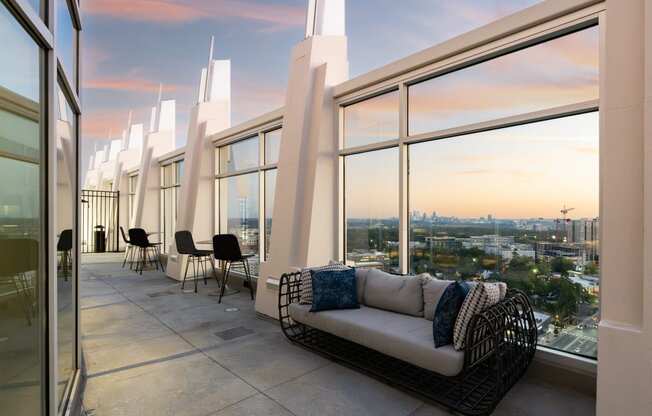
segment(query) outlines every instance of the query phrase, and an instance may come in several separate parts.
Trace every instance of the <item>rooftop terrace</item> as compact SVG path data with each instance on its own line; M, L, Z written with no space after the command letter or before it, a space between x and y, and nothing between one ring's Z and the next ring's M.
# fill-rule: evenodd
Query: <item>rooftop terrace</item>
M448 415L447 411L291 344L283 336L277 322L258 317L246 291L224 298L222 304L217 304L215 280L200 284L199 294L181 292L180 284L156 271L145 271L142 276L121 267L120 258L112 254L85 256L80 283L81 299L82 342L88 378L83 401L87 413L94 416L135 414L150 415L357 415ZM547 383L534 374L533 368L508 394L496 410L495 415L595 415L595 398L574 390Z

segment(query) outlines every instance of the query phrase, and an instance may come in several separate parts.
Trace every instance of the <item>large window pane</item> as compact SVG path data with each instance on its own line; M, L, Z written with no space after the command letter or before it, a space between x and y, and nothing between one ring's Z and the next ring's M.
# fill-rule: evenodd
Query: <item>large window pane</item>
M128 211L129 219L128 217L129 226L131 226L131 220L132 220L135 207L135 198L137 186L138 178L138 174L135 174L128 177Z
M270 246L272 228L272 224L274 205L275 192L276 188L277 169L273 169L265 172L265 260L269 260L269 256L271 245Z
M220 232L224 234L234 234L238 239L242 252L254 254L250 261L252 275L258 276L259 255L259 172L221 179L219 188L220 196Z
M0 66L0 179L0 236L0 406L2 414L22 416L41 414L42 370L41 353L45 341L42 337L42 306L45 302L40 295L43 291L43 278L40 273L39 254L41 250L40 181L40 85L41 51L10 14L4 5L0 3L0 35L2 39L2 56L6 58Z
M280 150L280 145L282 133L282 129L278 129L265 133L265 164L273 164L278 163Z
M344 147L355 147L399 138L399 95L398 91L394 91L344 107Z
M57 190L56 194L57 204L57 217L56 228L58 240L56 249L57 261L57 300L58 376L57 393L60 406L64 396L66 385L73 373L75 367L76 311L73 284L76 278L74 271L75 258L73 247L73 240L74 218L76 196L76 139L77 135L76 126L76 117L61 90L57 89L59 106L57 110Z
M71 14L66 0L57 0L57 24L56 28L57 46L57 54L68 76L73 88L76 88L75 83L77 66L76 61L77 37L77 31L73 25Z
M260 152L258 135L249 139L243 140L227 146L221 147L219 150L219 172L222 174L226 174L258 167L259 163L259 154Z
M467 68L413 85L409 87L409 134L414 135L514 115L590 100L598 99L598 28L594 27L556 39Z
M499 280L526 292L535 306L540 325L540 345L596 358L597 348L598 297L600 277L599 240L599 133L598 113L591 113L494 131L412 145L409 147L410 267L412 273L428 272L440 278L471 280Z
M382 268L389 271L398 271L398 204L399 187L398 174L398 148L393 148L345 157L345 196L346 260L348 264L359 266Z
M161 241L165 253L174 239L174 235L176 228L178 209L178 200L180 183L183 169L183 161L178 161L162 167L161 168L161 210L160 215L162 227Z

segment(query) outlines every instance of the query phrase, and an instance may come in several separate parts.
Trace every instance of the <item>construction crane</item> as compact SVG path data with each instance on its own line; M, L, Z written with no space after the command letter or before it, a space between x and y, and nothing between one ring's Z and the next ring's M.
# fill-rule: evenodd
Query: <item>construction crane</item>
M565 204L563 208L560 211L563 215L564 222L566 222L568 221L567 216L567 214L571 211L575 209L576 208L566 208Z

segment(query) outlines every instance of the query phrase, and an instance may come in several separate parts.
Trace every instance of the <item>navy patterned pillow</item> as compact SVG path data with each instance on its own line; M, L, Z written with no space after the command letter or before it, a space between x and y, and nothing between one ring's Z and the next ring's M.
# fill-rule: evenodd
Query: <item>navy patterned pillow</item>
M469 290L469 286L464 282L454 282L447 287L441 297L436 308L433 321L433 333L434 343L436 348L453 343L454 329L456 320L461 307Z
M354 268L343 270L311 271L313 297L312 302L311 312L342 309L355 309L360 308L357 297L357 286L355 272Z

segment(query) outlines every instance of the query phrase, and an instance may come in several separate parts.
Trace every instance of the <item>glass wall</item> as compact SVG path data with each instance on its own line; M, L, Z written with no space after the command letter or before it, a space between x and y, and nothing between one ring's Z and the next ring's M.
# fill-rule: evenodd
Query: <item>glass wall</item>
M76 199L76 179L77 115L73 113L70 105L62 90L58 89L57 127L57 187L56 191L57 207L57 220L56 224L57 238L57 318L58 340L58 374L57 395L59 400L63 400L67 384L71 381L71 377L75 369L75 343L76 331L75 288L73 284L76 280L75 262L74 237L75 220L74 216Z
M345 203L345 234L346 248L345 259L347 263L359 267L369 267L380 268L392 272L399 272L399 209L398 148L392 148L347 156L344 163L345 177L344 199Z
M251 273L257 276L260 261L270 257L271 234L278 161L282 128L272 127L252 132L250 137L216 149L218 162L217 173L219 220L219 233L234 234L239 240L242 252L255 255L250 259Z
M183 159L161 167L161 205L160 218L162 230L161 242L163 243L163 250L166 252L174 240L174 234L176 229L176 225L178 205L179 189L181 185L181 178L183 171Z
M73 22L72 16L66 0L59 0L56 2L57 18L57 55L68 77L70 77L71 84L76 90L77 68L77 30Z
M40 89L43 77L43 53L36 44L4 6L0 2L0 35L3 40L2 56L12 56L0 65L0 177L6 178L0 182L0 311L0 404L3 414L23 416L41 414L41 398L47 384L42 377L45 364L42 354L45 337L42 323L46 314L46 280L40 258L44 241L42 228L41 201L42 188L40 182L44 174L41 163L42 142Z
M397 87L407 89L406 115L407 134L399 135L400 106L396 91L343 105L344 129L340 153L344 169L343 202L344 206L343 255L348 264L373 266L400 273L428 273L440 279L502 281L527 293L535 307L541 345L592 358L597 357L597 325L599 318L600 261L599 248L599 197L598 28L593 26L525 47L424 81L407 81ZM395 109L380 116L379 107ZM354 147L365 145L362 153Z
M399 95L398 91L393 91L357 103L346 106L343 110L344 124L344 143L345 147L356 147L399 138Z
M138 180L138 174L133 174L128 177L128 215L129 215L128 219L130 226L132 220L135 207L135 198Z

